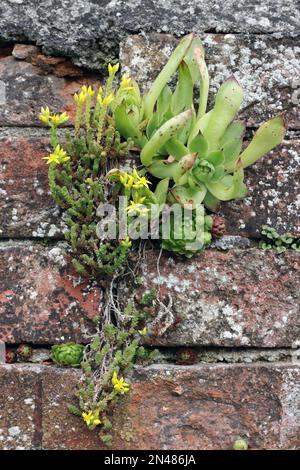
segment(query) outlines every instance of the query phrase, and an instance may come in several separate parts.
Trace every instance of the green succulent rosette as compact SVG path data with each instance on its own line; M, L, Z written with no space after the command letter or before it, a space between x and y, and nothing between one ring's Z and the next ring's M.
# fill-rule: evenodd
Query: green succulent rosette
M83 354L84 346L74 343L70 342L65 344L57 345L52 346L51 357L54 362L61 365L73 367L78 367L81 363L83 358Z
M168 238L162 238L162 248L164 249L189 258L201 252L205 247L211 243L212 238L211 234L212 222L212 218L209 216L204 216L203 211L200 212L196 210L190 210L190 217L182 217L182 215L177 213L170 213L170 229Z

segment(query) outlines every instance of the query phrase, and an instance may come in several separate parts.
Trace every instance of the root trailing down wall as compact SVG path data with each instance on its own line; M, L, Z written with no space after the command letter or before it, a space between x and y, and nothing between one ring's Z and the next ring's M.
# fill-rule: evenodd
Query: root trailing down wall
M162 283L159 287L162 296L172 295L176 327L149 345L161 347L161 363L145 368L137 368L132 375L133 391L114 414L114 448L193 449L228 449L238 435L248 437L250 448L287 449L300 448L300 375L299 358L300 336L299 287L300 255L289 251L281 255L262 251L257 247L260 225L269 223L280 231L300 234L299 209L300 200L299 41L296 30L300 14L294 1L239 2L238 9L229 1L224 8L216 1L209 9L206 2L176 2L96 1L50 2L13 2L1 1L0 13L0 340L10 345L29 342L37 349L34 357L46 358L50 345L69 340L85 342L84 328L91 329L102 294L97 286L80 280L70 267L68 250L63 240L64 221L49 195L46 166L41 159L49 147L48 135L36 118L41 106L49 104L54 109L73 113L72 95L84 82L95 83L102 79L95 71L106 59L120 57L123 69L142 82L144 89L163 64L177 41L176 36L194 30L201 33L206 49L213 93L223 79L234 72L245 88L247 97L241 117L246 118L249 134L264 119L281 111L286 111L288 131L284 144L247 171L248 196L245 200L223 205L222 212L227 221L227 235L209 250L189 261L163 255L160 264ZM74 388L79 372L49 365L28 363L0 365L0 449L102 449L96 432L87 431L84 424L65 409L74 398ZM138 288L125 284L120 287L120 298L138 296L147 288L157 287L156 253L150 252L141 265L145 285ZM191 366L175 364L180 350L187 346L193 349L197 363Z

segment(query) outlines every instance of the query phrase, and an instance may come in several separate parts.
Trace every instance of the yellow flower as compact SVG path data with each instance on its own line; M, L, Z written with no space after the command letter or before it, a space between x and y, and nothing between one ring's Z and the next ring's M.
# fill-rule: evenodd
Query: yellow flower
M53 163L55 164L59 164L67 162L70 158L66 153L60 146L61 145L57 145L53 153L46 157L43 157L43 159L47 160L47 164Z
M93 97L95 93L95 92L91 86L89 86L87 90L87 94L89 97Z
M130 87L131 80L132 79L128 77L127 79L126 74L125 72L122 77L120 88L121 89L126 90L130 90L134 88L131 85Z
M136 213L136 212L140 214L146 214L149 210L150 209L143 206L142 205L143 203L145 198L141 198L138 202L132 201L130 201L130 207L129 205L126 209L129 215L132 214Z
M47 160L47 164L53 164L51 163L58 164L60 163L59 160L58 156L53 153L52 152L49 156L45 157L42 158L46 160Z
M55 127L56 127L68 121L69 117L66 112L61 113L63 114L54 114L50 117L52 125Z
M109 76L115 75L118 72L119 68L119 63L118 63L112 66L109 62L108 67Z
M134 182L134 178L129 174L127 173L122 174L124 175L120 174L119 179L121 183L122 183L125 188L130 189L132 186Z
M74 94L74 100L77 105L83 105L85 102L87 97L87 93L88 91L86 86L84 85L83 85L79 94L77 93Z
M87 412L89 413L84 412L82 413L82 417L88 427L94 427L100 424L101 424L101 420L99 418L99 410L97 410L93 413L92 411Z
M41 113L39 117L40 120L44 123L49 125L50 123L51 114L48 106L44 107L46 108L42 107L41 108Z
M112 379L112 385L113 385L116 392L122 394L129 392L130 386L129 384L125 382L124 378L122 376L119 380L116 371L114 371Z
M138 330L138 333L142 336L144 337L147 336L147 327L145 327L141 330Z
M121 240L120 244L126 248L130 248L132 246L132 242L128 236L123 240Z
M103 105L104 107L108 107L109 105L114 99L113 93L109 94L111 95L106 96L103 100Z
M148 188L148 185L152 183L151 182L147 180L145 176L140 176L135 168L134 168L133 172L134 182L133 187L136 188L140 188L144 187Z

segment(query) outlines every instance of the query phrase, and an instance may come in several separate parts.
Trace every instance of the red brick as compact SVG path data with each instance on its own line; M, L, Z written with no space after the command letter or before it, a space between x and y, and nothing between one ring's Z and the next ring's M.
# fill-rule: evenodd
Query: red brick
M190 367L157 365L144 369L138 369L133 378L133 393L127 404L120 406L120 417L116 421L118 433L133 439L128 442L115 441L116 449L123 445L128 449L178 449L187 450L231 449L234 441L239 436L249 438L249 449L291 449L298 448L300 444L300 427L294 416L298 416L300 407L299 366L276 364L244 365L198 365Z
M17 449L39 449L41 446L41 438L42 428L40 403L42 391L41 375L40 374L41 368L38 366L33 367L23 366L18 367L5 365L0 365L0 385L1 389L0 400L0 450Z
M282 234L287 232L291 232L296 236L300 236L300 220L299 215L300 193L300 168L299 164L300 154L300 140L290 140L285 142L277 149L264 157L254 165L246 169L245 173L246 175L245 181L249 191L247 197L242 200L222 203L220 212L225 217L228 234L243 235L249 237L259 237L262 225L268 224L275 228Z
M86 282L80 282L80 278L71 269L70 259L62 246L46 247L28 242L8 242L0 244L0 277L1 281L0 296L0 340L9 343L15 343L26 342L38 344L50 344L69 341L86 342L87 338L84 334L83 327L93 330L92 318L97 314L101 296L100 289Z
M300 445L300 430L298 417L300 410L300 366L287 363L243 365L196 365L187 367L161 364L136 369L131 377L132 392L117 405L113 417L113 449L184 450L230 449L238 436L248 438L250 449L297 449ZM3 440L0 440L0 446L12 448L23 445L27 448L41 445L43 449L103 449L103 445L99 442L97 430L89 431L81 420L67 412L67 403L76 403L73 390L79 379L79 371L48 366L1 365L0 369L1 379L1 398L3 402L0 413L5 410L5 420L1 422ZM8 440L8 429L16 424L22 430L16 439ZM30 398L36 406L34 418L30 406L25 403ZM9 402L9 397L13 397L10 413ZM21 436L29 436L25 444Z
M191 259L169 257L165 254L161 256L159 266L161 281L160 286L157 265L158 253L154 251L149 253L141 263L141 274L143 278L143 285L137 288L124 283L119 290L119 297L122 302L135 302L138 307L138 301L147 290L155 288L159 294L159 299L168 305L170 295L172 302L171 312L174 320L167 332L160 336L160 325L151 325L153 318L149 320L149 327L152 332L151 343L156 345L175 346L195 345L199 346L252 347L284 347L299 346L300 330L300 286L299 282L300 254L290 250L281 255L255 248L247 249L231 249L226 252L208 249ZM157 305L153 321L160 311Z
M0 233L1 237L25 238L40 237L62 238L63 223L58 208L50 195L48 183L48 167L42 158L49 152L49 138L46 131L17 129L11 129L0 131Z
M75 391L80 376L78 371L68 369L47 367L43 374L43 392L44 396L43 405L43 449L88 450L105 448L100 441L97 430L93 432L89 431L81 418L73 415L67 410L67 405L71 403L77 405L77 400L75 396Z
M41 106L49 106L52 111L58 112L67 111L71 117L74 117L74 109L73 94L80 88L82 84L100 84L95 78L84 77L76 79L66 78L60 78L54 75L45 75L45 69L33 65L25 61L18 60L11 56L0 58L0 80L5 84L5 104L1 105L0 110L0 126L15 125L41 125L38 117Z

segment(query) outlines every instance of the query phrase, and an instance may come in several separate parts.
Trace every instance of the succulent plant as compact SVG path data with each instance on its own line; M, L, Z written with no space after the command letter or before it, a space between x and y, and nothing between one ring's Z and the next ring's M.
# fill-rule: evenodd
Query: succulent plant
M234 121L243 100L243 90L234 77L231 77L222 84L217 93L213 109L207 112L207 101L209 82L203 47L199 38L193 33L182 39L165 66L154 82L146 95L142 97L135 82L131 98L125 96L117 111L116 118L117 129L126 138L131 137L141 149L141 162L153 176L163 179L169 178L171 183L169 202L175 199L183 205L187 199L193 200L195 205L202 203L209 209L215 211L219 202L244 197L247 191L244 181L244 169L253 163L281 142L285 133L283 117L278 116L261 125L247 147L242 150L245 127L240 121ZM200 97L197 113L193 104L194 85L199 81ZM168 85L168 81L178 71L177 85L173 93Z
M5 362L9 364L14 363L16 362L17 358L16 352L15 351L11 349L7 349L5 353Z
M176 363L182 365L190 365L194 364L198 362L198 352L191 348L180 348L176 353Z
M263 240L262 239L259 243L259 247L264 250L269 250L273 248L273 245L272 244L267 242Z
M212 218L212 222L213 221L211 230L212 238L218 238L222 237L225 233L226 230L225 221L223 217L216 215L215 214Z
M281 235L280 236L275 229L268 225L264 225L261 230L261 234L264 239L259 242L259 247L266 250L274 249L278 254L282 254L288 249L292 249L300 253L300 242L298 238L293 236L294 235L288 232Z
M248 442L247 440L242 438L237 438L239 439L236 439L233 445L233 450L247 450L248 448Z
M76 367L80 366L83 358L83 353L84 347L83 345L70 342L68 343L57 345L52 346L51 355L52 360L56 363L62 365L67 366Z
M189 258L202 251L206 246L210 244L212 237L210 232L212 223L210 216L204 216L204 211L200 211L198 207L198 210L191 209L188 217L182 217L182 213L170 213L170 225L169 227L170 231L167 238L163 236L161 241L163 249L174 252L179 255L183 255Z
M28 361L31 357L33 353L33 350L30 345L26 344L21 344L17 349L17 354L18 358L24 361Z

